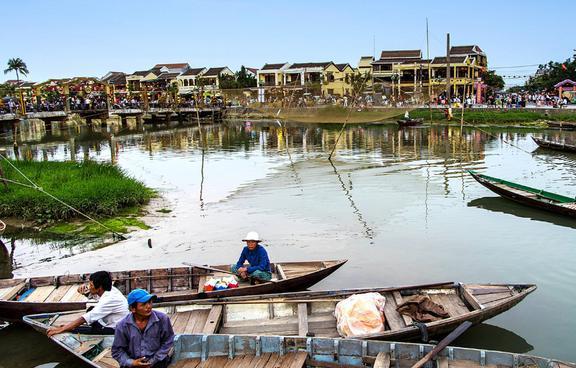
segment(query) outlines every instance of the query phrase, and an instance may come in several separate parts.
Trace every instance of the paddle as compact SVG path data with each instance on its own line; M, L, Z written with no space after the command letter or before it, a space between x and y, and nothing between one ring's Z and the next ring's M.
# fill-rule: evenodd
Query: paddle
M420 368L424 366L427 362L431 360L446 347L463 333L471 326L472 326L472 322L468 321L465 321L461 324L447 336L443 339L427 354L415 364L410 368Z

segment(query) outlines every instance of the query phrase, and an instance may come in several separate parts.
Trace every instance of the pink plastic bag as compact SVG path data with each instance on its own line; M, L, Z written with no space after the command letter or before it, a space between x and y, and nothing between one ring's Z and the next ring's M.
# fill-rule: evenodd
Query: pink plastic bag
M383 332L385 328L384 326L385 320L383 313L386 298L377 293L366 293L364 294L356 294L351 296L344 300L339 302L336 306L334 314L337 320L337 330L341 337L352 337L376 333Z

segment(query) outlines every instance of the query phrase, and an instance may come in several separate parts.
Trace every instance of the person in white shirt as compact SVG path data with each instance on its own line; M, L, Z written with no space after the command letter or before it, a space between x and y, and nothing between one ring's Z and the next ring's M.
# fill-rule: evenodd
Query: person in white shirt
M105 271L99 271L90 275L89 290L90 294L98 295L98 301L93 308L79 318L63 326L49 328L46 335L50 336L71 331L79 333L103 335L114 334L114 329L119 321L129 314L129 310L127 300L123 294L116 288L112 286L112 279L109 273Z

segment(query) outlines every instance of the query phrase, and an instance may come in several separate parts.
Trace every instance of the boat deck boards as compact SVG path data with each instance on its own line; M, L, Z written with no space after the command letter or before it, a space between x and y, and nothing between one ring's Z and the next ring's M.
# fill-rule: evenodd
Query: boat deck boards
M248 355L241 355L230 359L226 356L211 357L204 361L197 359L188 359L179 361L171 366L175 368L262 368L275 368L279 367L286 368L301 368L305 366L307 356L307 352L292 352L284 355L273 353L265 353L260 356Z

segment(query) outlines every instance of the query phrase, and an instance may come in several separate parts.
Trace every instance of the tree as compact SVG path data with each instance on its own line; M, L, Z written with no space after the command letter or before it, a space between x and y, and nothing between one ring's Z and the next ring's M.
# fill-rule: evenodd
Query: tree
M346 83L350 84L352 88L352 94L355 98L361 94L364 90L366 88L367 84L371 79L371 73L354 72L356 73L346 75Z
M225 74L221 73L219 76L219 85L220 89L236 89L238 85L236 79L234 75Z
M503 89L505 85L505 83L502 77L498 75L497 75L495 71L491 70L492 71L487 71L483 72L482 77L483 80L491 91L492 92Z
M29 72L26 64L22 59L18 58L11 58L13 59L9 59L7 64L8 68L4 70L4 74L8 74L8 73L13 71L16 72L16 77L19 85L20 79L19 73L26 77Z
M535 75L528 80L525 85L526 89L531 92L542 91L551 91L554 89L554 85L566 79L576 80L576 59L572 60L568 59L562 63L563 62L551 62L539 66Z
M256 78L252 75L248 74L245 67L241 66L240 70L235 74L237 84L237 88L246 88L255 87L257 84Z

